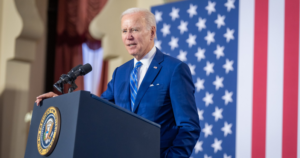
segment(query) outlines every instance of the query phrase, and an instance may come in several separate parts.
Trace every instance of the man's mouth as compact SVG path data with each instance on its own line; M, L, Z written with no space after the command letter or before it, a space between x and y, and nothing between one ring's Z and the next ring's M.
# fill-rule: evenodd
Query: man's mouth
M131 47L137 45L135 44L128 44L127 46Z

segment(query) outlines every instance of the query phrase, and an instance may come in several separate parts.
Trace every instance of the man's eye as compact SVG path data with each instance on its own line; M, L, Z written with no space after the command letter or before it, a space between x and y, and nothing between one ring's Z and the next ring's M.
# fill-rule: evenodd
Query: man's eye
M128 31L124 30L121 32L125 33Z
M138 31L138 29L133 29L133 31Z

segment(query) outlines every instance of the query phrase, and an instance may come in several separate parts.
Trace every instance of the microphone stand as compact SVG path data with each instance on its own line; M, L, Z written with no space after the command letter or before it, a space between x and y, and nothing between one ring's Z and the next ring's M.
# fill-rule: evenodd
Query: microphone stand
M64 83L60 81L59 81L53 85L57 90L63 94L64 94ZM71 80L73 81L69 81L68 84L72 85L71 86L68 90L68 93L70 93L74 91L78 86L75 84L75 80ZM62 78L66 76L64 73L61 77Z
M68 93L70 93L74 91L77 87L77 86L74 81L74 80L69 83L71 86L68 90Z

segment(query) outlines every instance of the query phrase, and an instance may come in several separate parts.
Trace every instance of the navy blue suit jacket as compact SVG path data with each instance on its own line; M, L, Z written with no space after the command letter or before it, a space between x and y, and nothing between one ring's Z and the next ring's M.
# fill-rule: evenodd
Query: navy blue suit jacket
M199 137L200 133L199 119L195 102L194 93L195 90L190 70L186 64L174 58L164 54L157 49L156 53L138 90L136 98L135 105L133 112L145 118L161 125L161 142L160 147L161 153L161 157L176 158L188 158L190 155ZM134 66L134 61L133 59L115 69L112 79L109 83L106 91L101 96L101 97L110 101L130 111L130 74Z

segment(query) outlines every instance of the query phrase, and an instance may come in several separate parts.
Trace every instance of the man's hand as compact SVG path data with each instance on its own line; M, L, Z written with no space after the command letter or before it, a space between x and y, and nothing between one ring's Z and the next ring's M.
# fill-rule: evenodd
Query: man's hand
M36 101L37 106L39 106L40 102L44 99L45 99L58 96L57 94L52 92L48 92L48 93L43 94L37 97L35 103Z

